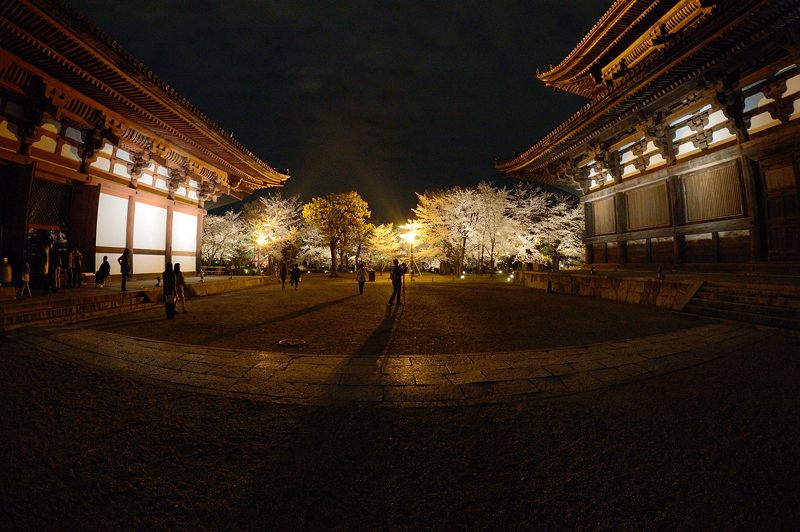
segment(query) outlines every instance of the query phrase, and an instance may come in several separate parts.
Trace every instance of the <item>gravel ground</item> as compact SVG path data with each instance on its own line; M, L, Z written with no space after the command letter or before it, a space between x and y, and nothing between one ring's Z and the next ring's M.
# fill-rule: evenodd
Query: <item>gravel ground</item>
M492 406L427 409L292 407L208 395L132 380L123 374L74 364L40 352L22 352L7 339L0 344L0 525L5 530L58 529L344 529L660 529L791 530L800 522L800 422L800 363L797 356L797 336L778 332L758 350L735 353L696 367L631 384L553 399ZM453 307L441 323L454 324L469 311L503 318L446 346L460 350L472 345L517 346L522 335L507 336L506 321L518 320L520 301L529 297L540 309L535 317L524 307L527 342L581 343L669 326L679 328L685 316L591 300L547 298L536 292L498 287L500 299L455 288L445 298ZM242 314L233 295L190 302L191 313L172 322L140 314L90 324L140 336L168 335L178 341L241 342L241 346L267 345L277 338L257 306ZM408 349L416 345L409 331L374 334L373 345L359 332L364 321L379 320L382 313L341 304L322 307L338 315L337 349ZM313 330L326 330L331 324L298 325L316 314L303 310L323 303L308 301L295 307L267 289L268 296L253 294L241 297L271 297L289 317L280 322L317 345ZM201 318L206 304L219 316L215 326ZM562 307L586 304L574 317ZM404 316L413 314L410 290ZM437 343L426 338L423 349L434 349ZM181 327L188 315L196 326ZM612 326L624 314L626 326Z

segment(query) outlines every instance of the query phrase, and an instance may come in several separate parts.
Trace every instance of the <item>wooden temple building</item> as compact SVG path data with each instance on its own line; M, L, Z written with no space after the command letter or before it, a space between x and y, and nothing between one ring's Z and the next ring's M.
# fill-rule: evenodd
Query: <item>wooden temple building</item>
M204 203L226 194L241 197L261 188L281 186L289 176L270 167L227 133L79 14L58 0L0 0L0 252L13 264L36 260L36 252L50 238L58 250L79 248L84 256L84 270L93 273L105 254L109 256L113 274L120 272L116 259L126 247L131 250L133 275L161 273L167 260L180 264L186 273L199 270Z
M581 197L585 210L585 262L601 267L628 268L656 265L718 270L733 269L796 270L800 262L800 200L798 193L800 166L800 0L616 0L573 51L557 65L536 74L547 86L588 98L586 105L533 146L509 160L496 161L495 167L502 174L571 189Z

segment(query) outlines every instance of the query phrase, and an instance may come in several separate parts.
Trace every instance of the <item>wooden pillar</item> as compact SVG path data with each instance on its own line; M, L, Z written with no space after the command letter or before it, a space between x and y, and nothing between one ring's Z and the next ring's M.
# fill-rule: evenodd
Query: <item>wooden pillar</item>
M203 228L204 220L206 213L202 211L198 211L197 220L196 250L196 262L195 271L199 273L202 269L202 244Z
M594 249L592 244L585 244L584 249L585 263L590 265L594 263Z
M129 258L129 273L132 274L135 272L133 247L134 237L135 205L136 207L135 195L128 196L127 224L126 229L126 246L131 252Z
M168 205L167 208L166 226L165 245L165 261L172 262L172 243L173 227L174 205Z
M33 179L34 166L9 163L0 167L0 251L3 257L7 257L16 271L18 259L22 256L27 233L28 211L29 198Z
M617 192L614 197L616 229L616 233L620 237L627 231L627 205L625 193ZM618 264L627 264L627 241L620 238L617 244L618 254Z
M673 252L674 260L676 264L684 263L686 259L685 246L685 235L675 235L673 238Z
M749 258L751 262L763 261L767 260L766 241L766 222L763 210L761 206L762 183L760 171L756 162L743 157L740 161L740 166L742 171L744 212L753 221L750 232L750 241Z

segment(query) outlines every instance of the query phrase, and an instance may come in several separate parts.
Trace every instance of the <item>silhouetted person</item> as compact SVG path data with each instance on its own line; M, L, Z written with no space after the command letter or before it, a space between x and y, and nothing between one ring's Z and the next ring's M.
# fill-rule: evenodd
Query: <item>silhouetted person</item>
M42 295L47 295L51 282L51 264L50 264L52 249L52 240L47 240L43 245L40 254L40 274L42 275L43 289Z
M300 280L300 271L299 267L296 263L291 271L290 278L290 284L294 285L295 291L298 288Z
M282 289L285 289L285 283L287 275L287 266L285 262L282 262L280 266L279 275L279 279L281 283Z
M71 287L81 287L81 274L83 267L83 256L76 245L71 252L68 259L71 279Z
M130 250L127 248L125 248L122 254L117 260L120 266L121 274L121 291L127 291L126 286L127 277L129 273L130 269ZM170 271L171 269L171 263L167 263L170 265Z
M62 261L60 252L55 246L51 248L50 259L50 284L54 293L58 291L61 287L61 282Z
M168 319L173 319L175 313L176 297L176 278L173 267L172 262L166 262L165 270L162 275L163 279L163 290L166 315Z
M403 267L399 263L398 259L393 259L393 265L390 271L390 277L392 284L393 291L388 303L388 305L392 305L396 302L398 305L402 304L400 300L400 295L402 287L402 280L404 272Z
M359 265L356 271L356 279L358 283L358 287L360 295L363 295L364 286L367 278L365 265L362 261Z
M110 264L108 261L108 257L104 256L102 262L95 275L95 279L96 287L100 288L104 287L105 280L108 276L110 272Z
M182 313L187 313L185 306L185 296L186 282L179 263L174 265L173 269L175 277L175 285L176 295L177 301L181 303Z

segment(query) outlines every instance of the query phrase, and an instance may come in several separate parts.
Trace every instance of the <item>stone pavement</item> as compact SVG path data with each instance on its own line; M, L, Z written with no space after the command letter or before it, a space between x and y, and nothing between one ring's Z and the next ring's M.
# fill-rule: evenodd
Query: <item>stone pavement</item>
M123 372L136 377L205 392L274 402L309 405L366 403L378 406L417 407L495 403L567 394L608 387L694 366L725 355L737 349L757 344L770 335L785 333L738 324L720 323L631 339L549 349L414 356L375 355L371 356L304 354L288 348L282 351L269 351L218 348L165 342L67 326L30 327L5 333L7 338L20 344L53 353L61 357Z

